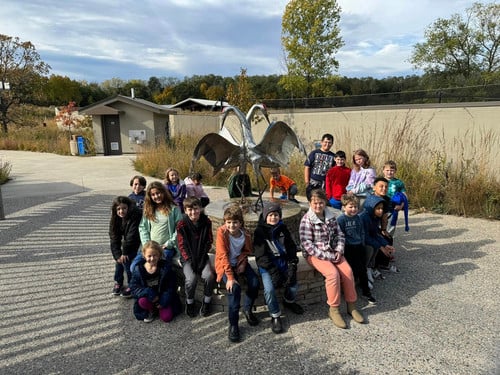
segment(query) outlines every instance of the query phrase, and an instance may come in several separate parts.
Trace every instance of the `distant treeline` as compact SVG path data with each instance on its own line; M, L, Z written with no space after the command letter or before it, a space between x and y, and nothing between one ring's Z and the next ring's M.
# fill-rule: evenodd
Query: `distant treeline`
M267 76L247 76L249 95L257 102L263 102L272 108L337 107L348 106L451 102L482 101L500 100L500 82L491 82L487 84L479 82L465 82L455 79L451 81L439 77L410 75L403 77L391 77L380 79L370 77L360 78L353 78L334 76L321 80L315 87L310 98L304 98L299 94L285 90L279 83L282 75L271 75ZM99 83L90 83L83 81L74 81L69 78L55 75L45 78L41 93L33 96L33 104L46 106L53 105L62 106L74 101L80 108L117 94L130 96L133 88L135 97L161 104L174 104L189 97L216 100L226 99L229 86L237 86L238 77L224 77L211 74L209 75L197 75L181 79L170 77L151 77L147 80L123 80L115 78Z

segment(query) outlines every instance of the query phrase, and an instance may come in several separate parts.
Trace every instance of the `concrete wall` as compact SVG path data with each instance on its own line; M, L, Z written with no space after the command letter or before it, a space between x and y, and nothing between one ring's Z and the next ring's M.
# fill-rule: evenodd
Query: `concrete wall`
M211 112L203 113L196 113L188 112L186 113L180 113L170 116L170 135L172 138L177 137L182 135L203 136L209 133L218 133L220 124L220 114Z
M383 142L384 128L398 130L405 121L413 129L417 129L415 137L426 137L430 140L429 149L443 150L451 158L455 157L472 158L479 152L487 154L486 160L490 163L493 170L500 167L500 102L437 104L417 105L377 106L316 109L270 110L270 120L283 120L297 133L308 151L312 150L315 141L320 139L321 135L328 132L334 135L335 139L333 150L344 149L348 154L358 148L363 148L372 153L376 153L378 145ZM210 132L218 132L219 116L182 114L170 116L175 125L176 134L198 134L203 135ZM267 126L263 120L257 124L252 124L256 142L259 142ZM491 149L483 150L483 144L488 144ZM430 150L421 149L417 152L430 152Z

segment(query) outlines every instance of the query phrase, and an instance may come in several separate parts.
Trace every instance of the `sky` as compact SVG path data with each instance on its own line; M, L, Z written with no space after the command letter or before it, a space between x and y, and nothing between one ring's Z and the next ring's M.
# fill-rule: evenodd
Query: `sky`
M148 80L151 76L180 78L212 74L230 77L239 75L241 67L247 69L247 76L285 74L281 44L281 19L288 1L278 0L86 0L71 2L64 0L2 0L0 7L0 33L33 43L42 60L51 66L50 74L65 76L75 80L100 83L111 78ZM340 65L339 70L333 73L349 77L366 77L385 78L391 76L403 76L423 73L414 69L408 61L414 44L424 41L424 30L439 18L449 18L456 13L463 14L475 1L453 0L338 0L341 10L340 30L345 44L336 55Z

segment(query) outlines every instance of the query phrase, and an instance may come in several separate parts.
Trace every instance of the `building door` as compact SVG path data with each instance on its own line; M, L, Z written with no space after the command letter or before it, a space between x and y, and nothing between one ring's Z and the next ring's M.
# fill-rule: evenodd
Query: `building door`
M119 120L119 115L103 115L104 148L104 155L122 155L121 134Z

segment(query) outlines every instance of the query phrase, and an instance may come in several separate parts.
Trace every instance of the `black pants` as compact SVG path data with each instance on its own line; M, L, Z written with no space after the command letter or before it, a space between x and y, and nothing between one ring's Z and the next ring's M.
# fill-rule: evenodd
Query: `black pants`
M368 279L367 275L365 247L361 244L357 245L353 245L345 244L344 256L351 268L353 272L354 277L359 280L359 284L362 290L363 294L367 294L371 292L368 285Z

